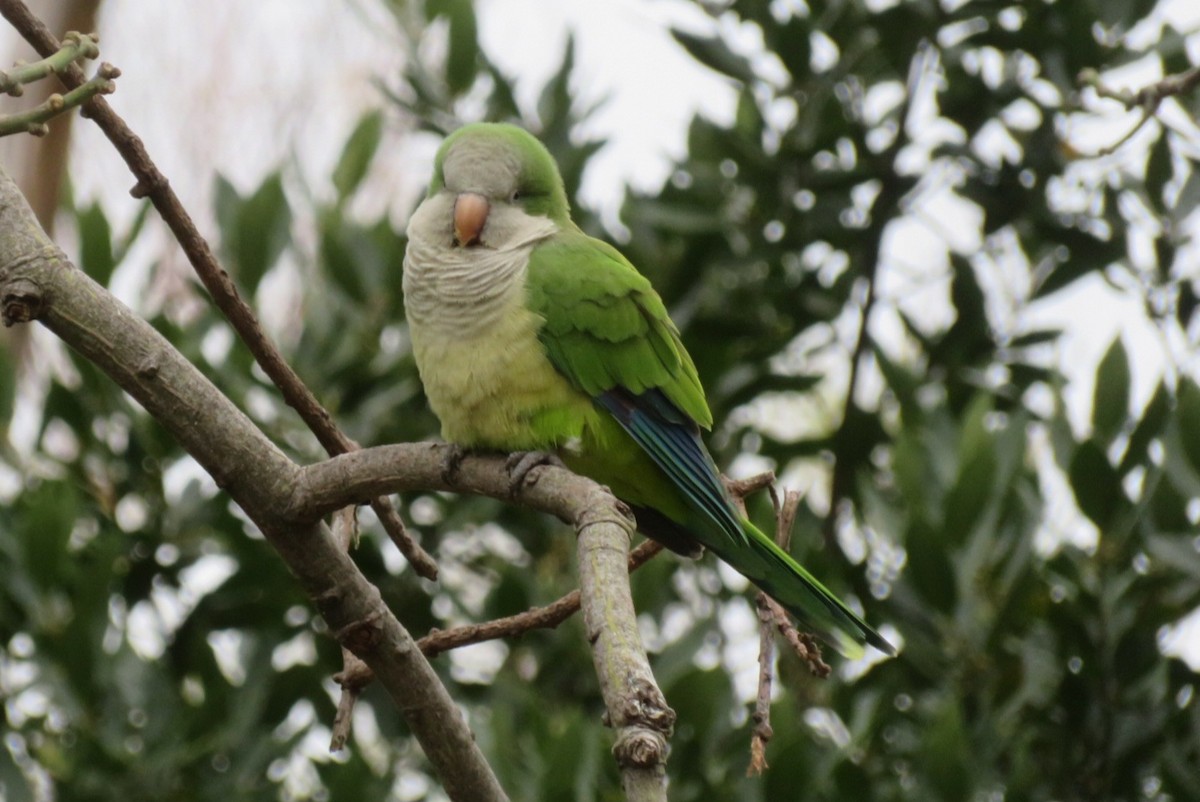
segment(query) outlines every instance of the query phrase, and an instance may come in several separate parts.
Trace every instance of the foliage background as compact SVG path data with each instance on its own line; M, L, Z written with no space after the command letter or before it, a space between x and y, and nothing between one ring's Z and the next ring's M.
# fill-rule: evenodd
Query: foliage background
M845 666L820 683L783 655L766 775L748 779L748 667L754 660L753 618L743 582L713 563L659 558L636 575L633 591L658 680L679 716L669 765L672 799L1186 800L1200 798L1200 725L1193 669L1179 657L1173 625L1200 605L1200 397L1191 356L1199 328L1194 244L1200 91L1181 97L1112 156L1093 156L1133 122L1090 115L1104 103L1076 82L1081 69L1182 72L1195 62L1186 34L1164 23L1153 2L813 2L808 5L739 0L695 6L715 20L708 33L675 33L699 64L728 78L739 95L732 124L693 120L684 159L659 191L628 193L615 231L577 202L579 224L620 246L667 300L705 382L719 427L710 442L719 462L743 471L769 466L808 491L792 551L903 646L898 660ZM0 685L6 722L0 781L7 799L439 799L437 783L386 700L368 693L359 708L352 751L325 754L339 654L278 561L244 519L146 415L90 366L37 340L32 356L0 351L0 570ZM518 121L538 133L558 158L573 198L600 143L579 135L592 109L579 102L571 45L533 107L518 104L513 81L480 48L475 8L466 0L392 4L405 66L379 79L386 99L347 139L328 199L305 193L287 164L247 194L218 177L213 195L222 256L246 294L268 309L285 280L302 287L288 356L352 438L369 445L434 435L408 348L400 289L403 231L385 216L352 212L382 141L397 130L443 133L469 118ZM578 621L556 630L442 656L434 661L514 799L613 799L620 793L594 674ZM426 494L402 500L443 571L437 586L416 579L372 526L354 556L412 632L513 613L552 600L574 586L573 543L559 524L491 501ZM153 323L300 461L322 455L212 309L176 296L154 312ZM1088 420L1072 419L1057 356L1062 327L1084 324L1091 310L1068 302L1075 290L1102 281L1135 300L1162 339L1166 363L1147 401L1132 379L1149 356L1114 340L1097 368ZM67 192L61 217L83 270L105 283L144 239L143 215L115 229L101 205L75 202ZM8 429L22 404L36 406L37 437ZM762 48L747 52L744 32L758 32Z

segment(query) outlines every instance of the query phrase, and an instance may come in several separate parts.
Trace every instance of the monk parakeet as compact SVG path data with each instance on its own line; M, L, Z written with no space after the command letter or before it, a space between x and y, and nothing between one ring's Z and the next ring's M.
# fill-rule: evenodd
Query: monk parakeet
M860 655L866 643L892 655L894 648L776 544L737 512L699 433L713 422L695 367L660 298L650 284L614 247L586 235L572 221L563 182L551 155L530 133L511 125L473 123L449 135L438 152L428 193L410 219L403 277L406 312L415 359L431 406L440 420L444 439L463 448L556 453L570 469L605 485L633 509L641 532L686 555L708 548L795 614L802 624L846 655Z

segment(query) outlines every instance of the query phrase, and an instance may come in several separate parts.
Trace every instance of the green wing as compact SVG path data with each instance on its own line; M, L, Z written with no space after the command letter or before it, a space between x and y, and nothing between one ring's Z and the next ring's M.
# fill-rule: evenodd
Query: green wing
M546 321L540 337L554 366L592 399L618 387L636 395L657 389L693 423L705 429L711 428L712 417L692 360L682 346L679 335L657 293L640 273L612 247L576 231L562 233L537 246L531 254L527 282L529 307Z
M698 427L711 428L711 415L693 364L660 299L649 284L616 250L577 231L558 235L533 249L527 281L529 307L546 321L538 334L554 367L610 415L667 477L696 517L678 521L697 539L774 597L847 656L860 654L863 641L894 655L894 649L814 577L734 510L716 467L700 439Z
M748 545L748 538L712 460L699 437L699 427L710 428L712 419L695 369L661 300L648 282L615 249L576 231L559 235L533 250L527 283L530 307L546 321L538 334L553 365L600 408L608 413L670 480L690 511L674 521L685 526L694 514L703 521L702 529L691 533L711 548Z

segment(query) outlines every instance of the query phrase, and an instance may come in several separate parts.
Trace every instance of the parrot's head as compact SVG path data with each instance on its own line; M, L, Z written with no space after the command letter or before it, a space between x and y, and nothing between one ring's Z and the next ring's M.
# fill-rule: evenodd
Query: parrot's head
M434 230L421 232L426 235L434 234L452 247L505 249L523 242L531 230L545 231L548 223L569 226L569 207L562 179L550 153L536 138L521 128L505 124L478 123L464 126L447 137L437 155L430 189L419 213Z

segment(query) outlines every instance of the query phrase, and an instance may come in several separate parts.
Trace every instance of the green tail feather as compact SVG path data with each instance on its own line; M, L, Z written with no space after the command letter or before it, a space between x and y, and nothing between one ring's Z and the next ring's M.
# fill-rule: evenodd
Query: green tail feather
M635 394L615 388L594 398L671 481L688 511L686 521L675 522L670 515L656 513L645 518L652 536L657 528L665 546L686 554L689 534L739 572L746 576L797 617L802 623L846 657L862 656L865 642L892 656L896 650L815 578L758 529L736 513L715 465L699 437L699 429L658 390ZM665 520L675 526L663 526Z
M713 548L713 543L707 544L721 559L751 580L799 620L803 629L810 630L844 656L853 659L865 653L862 644L868 644L891 656L896 654L895 648L859 617L809 572L750 522L743 519L741 523L749 541L749 547Z

